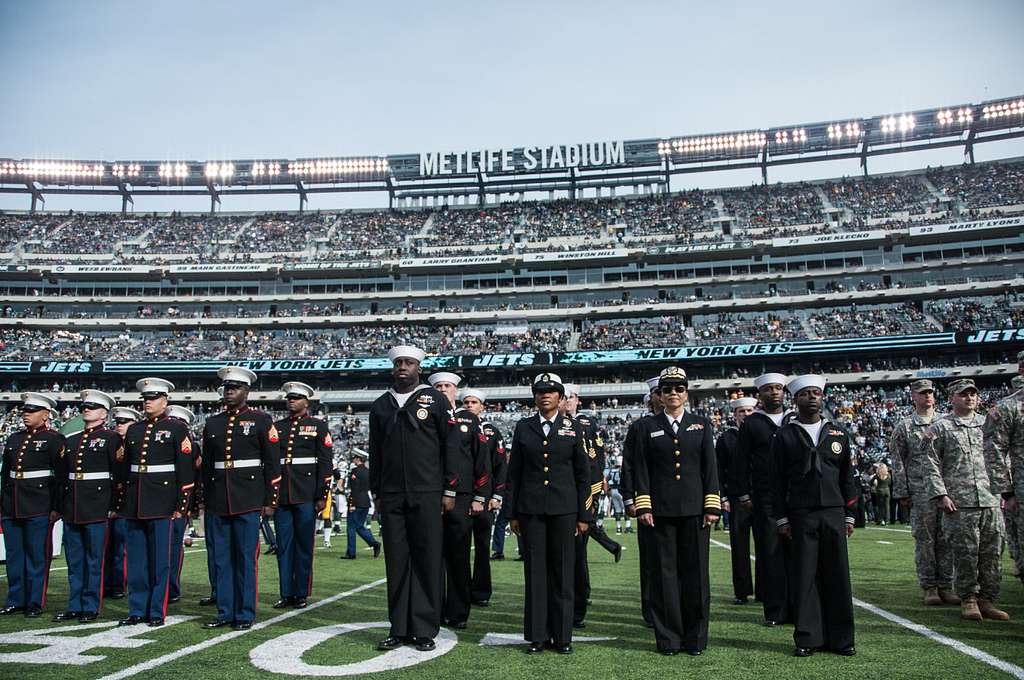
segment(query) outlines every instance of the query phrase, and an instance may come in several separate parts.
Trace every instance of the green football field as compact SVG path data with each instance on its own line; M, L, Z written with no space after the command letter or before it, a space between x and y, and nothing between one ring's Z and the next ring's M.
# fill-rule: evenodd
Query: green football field
M261 556L258 625L248 632L201 629L200 623L211 618L213 609L195 604L207 591L205 554L198 542L185 557L183 600L171 608L168 626L115 629L111 624L126 613L126 600L106 602L100 621L93 624L53 624L49 617L64 606L67 589L63 558L54 560L45 617L31 622L19 616L0 619L0 678L56 677L61 678L232 678L385 674L397 678L669 678L674 677L783 678L971 678L1024 677L1024 587L1006 571L1001 603L1013 619L1008 623L960 621L958 607L924 608L913 574L913 542L905 528L857 530L850 544L857 623L857 656L848 659L822 652L809 659L791 658L792 629L762 627L759 605L733 606L727 532L713 532L711 633L709 648L702 657L663 657L655 652L653 634L640 620L637 553L634 534L622 536L627 549L620 565L592 542L590 552L593 592L587 628L576 635L609 639L574 644L576 654L525 656L521 644L481 644L522 637L522 564L511 560L494 563L495 593L489 608L474 610L467 630L442 634L435 657L405 649L378 654L374 643L386 635L386 615L383 559L375 560L361 547L359 560L343 562L344 537L335 536L332 550L316 550L314 595L307 610L272 610L277 593L277 566L273 556Z

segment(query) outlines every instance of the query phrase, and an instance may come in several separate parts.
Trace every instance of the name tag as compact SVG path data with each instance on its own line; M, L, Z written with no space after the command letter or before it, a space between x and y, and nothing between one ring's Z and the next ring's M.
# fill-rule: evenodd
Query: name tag
M664 430L656 430L658 431L651 432L650 435L651 438L655 438L661 436L665 434Z

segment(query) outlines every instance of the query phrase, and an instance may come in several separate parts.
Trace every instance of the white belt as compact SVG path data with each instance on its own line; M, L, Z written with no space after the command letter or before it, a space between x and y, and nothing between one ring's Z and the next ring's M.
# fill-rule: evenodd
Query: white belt
M241 460L227 461L217 461L213 463L214 469L226 469L239 468L260 467L262 464L262 460L258 459L239 459Z
M289 462L293 465L310 464L316 464L318 461L316 457L295 457L290 460L286 458L280 458L280 464L283 465Z
M78 472L76 473L69 473L68 477L69 481L88 480L103 480L112 479L112 475L108 472L92 472L84 473Z
M133 465L130 466L130 472L135 473L168 473L176 471L176 467L174 464L152 465Z
M53 476L53 472L50 470L38 470L36 471L29 471L25 472L17 471L9 471L10 478L15 479L47 478Z

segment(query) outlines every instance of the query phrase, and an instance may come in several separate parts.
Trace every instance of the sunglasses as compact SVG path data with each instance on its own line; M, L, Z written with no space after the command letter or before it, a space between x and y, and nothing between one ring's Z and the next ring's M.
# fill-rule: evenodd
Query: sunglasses
M22 406L20 410L25 413L34 413L39 412L44 410L44 408L36 406Z
M166 395L160 394L143 394L141 398L144 401L150 401L155 400L166 397Z
M289 401L294 400L302 400L307 398L307 397L303 395L293 394L288 394L285 399Z
M661 394L670 394L677 393L681 394L686 393L687 389L686 386L679 385L681 386L669 386L661 387L660 390Z
M104 408L102 405L94 403L85 402L80 405L79 409L83 411L88 410L95 410L99 409Z
M117 418L119 419L115 419L115 422L120 425L129 424L133 423L136 421L133 419Z

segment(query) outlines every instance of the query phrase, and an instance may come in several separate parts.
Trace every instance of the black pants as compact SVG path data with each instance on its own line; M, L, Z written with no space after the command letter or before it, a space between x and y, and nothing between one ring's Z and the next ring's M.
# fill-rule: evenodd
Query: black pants
M589 531L575 536L574 581L574 608L573 623L582 623L585 619L591 590L588 558L587 551L589 539Z
M762 602L765 620L787 622L791 620L789 584L789 546L779 535L775 517L767 513L762 505L755 499L752 517L752 526L756 553L755 580L757 597Z
M620 544L613 540L608 534L603 526L599 526L596 522L591 522L589 526L587 533L589 537L599 544L603 548L610 553L614 555L620 548Z
M672 517L656 516L652 534L653 543L652 554L654 561L651 572L651 602L656 641L659 650L702 650L707 646L710 591L708 560L710 540L710 528L703 528L703 516Z
M472 501L471 494L458 494L455 500L455 507L443 517L443 550L445 585L443 619L453 623L468 621L470 610L471 570L470 559L473 519L469 514Z
M442 601L442 524L441 493L419 494L385 494L380 499L381 530L384 545L391 635L399 637L435 637L439 631Z
M750 548L752 519L751 512L742 508L739 503L733 502L731 508L729 527L731 554L732 579L735 598L747 598L754 594L750 555Z
M847 546L844 508L822 508L806 511L790 511L789 516L792 527L794 606L795 620L794 641L797 646L812 648L822 647L837 651L854 646L854 621Z
M486 511L473 518L472 529L474 548L473 570L471 585L471 600L475 602L488 601L492 594L492 587L490 561L489 555L492 529L495 513L490 511Z
M525 584L524 636L527 641L540 643L551 639L557 644L571 643L573 615L573 580L574 572L576 515L522 515L518 517L523 536Z
M653 529L637 521L637 535L639 558L641 601L641 611L643 620L648 624L652 623L650 595L650 572L653 561L651 550L653 540L651 536Z

